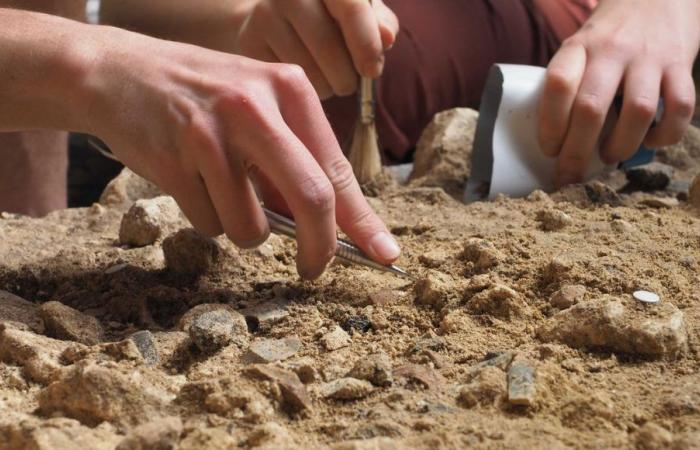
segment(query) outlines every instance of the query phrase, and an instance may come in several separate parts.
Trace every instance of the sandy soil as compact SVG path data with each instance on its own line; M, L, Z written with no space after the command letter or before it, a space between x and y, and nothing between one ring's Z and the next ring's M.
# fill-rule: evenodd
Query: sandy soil
M2 214L0 224L0 449L132 449L303 448L368 449L518 448L700 448L700 211L688 202L688 183L700 169L700 131L692 130L682 145L663 151L658 159L676 168L670 188L644 193L625 185L623 173L550 195L538 191L526 198L465 205L455 200L468 168L463 163L473 126L435 126L422 143L422 173L406 186L387 181L371 188L371 202L405 249L400 264L416 276L416 282L355 267L333 266L317 283L300 282L294 270L294 243L274 236L256 251L241 252L221 238L215 243L187 231L168 237L187 225L168 198L149 199L129 214L136 225L121 225L123 215L141 193L152 198L154 190L124 173L97 205L84 209L59 211L39 220ZM661 302L649 305L632 298L639 289L659 294Z

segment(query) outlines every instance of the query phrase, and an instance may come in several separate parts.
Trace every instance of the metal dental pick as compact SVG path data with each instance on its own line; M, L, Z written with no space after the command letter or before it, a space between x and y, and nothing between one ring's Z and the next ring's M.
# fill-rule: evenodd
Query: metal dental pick
M362 252L358 247L342 239L337 239L336 254L337 258L346 262L363 266L377 270L392 273L400 277L412 279L412 276L405 270L395 265L383 265L374 261ZM295 222L283 216L263 207L264 212L269 222L271 231L277 234L283 235L292 238L296 238L296 226Z

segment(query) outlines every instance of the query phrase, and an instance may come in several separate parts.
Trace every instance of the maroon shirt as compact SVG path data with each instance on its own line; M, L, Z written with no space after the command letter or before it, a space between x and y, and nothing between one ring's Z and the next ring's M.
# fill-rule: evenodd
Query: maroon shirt
M469 107L477 109L489 69L495 63L513 63L545 66L557 50L562 40L575 31L591 12L592 0L384 0L398 16L401 27L394 46L387 54L384 73L376 85L377 113L377 127L385 163L398 163L410 161L416 143L422 131L437 112L457 107ZM324 108L340 142L347 147L357 118L357 101L355 97L333 98L324 103Z

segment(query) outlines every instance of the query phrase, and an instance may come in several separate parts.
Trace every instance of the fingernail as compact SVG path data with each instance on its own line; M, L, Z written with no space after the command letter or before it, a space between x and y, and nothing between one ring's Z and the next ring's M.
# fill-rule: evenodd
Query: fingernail
M391 235L385 232L379 232L370 241L369 246L373 253L380 258L388 261L392 261L399 257L401 251L399 246Z

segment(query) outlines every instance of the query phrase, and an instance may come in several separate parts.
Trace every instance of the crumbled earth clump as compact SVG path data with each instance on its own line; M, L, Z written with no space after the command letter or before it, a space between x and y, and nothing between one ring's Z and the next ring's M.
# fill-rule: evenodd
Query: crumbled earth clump
M375 186L370 203L403 248L398 264L412 275L407 279L357 266L334 264L315 282L299 280L295 267L296 243L275 235L256 250L240 250L223 237L212 239L198 234L180 219L147 246L123 245L119 239L122 217L136 201L164 195L152 185L126 170L110 185L98 206L58 211L37 219L0 212L0 449L266 449L334 449L649 448L691 449L700 441L700 180L700 130L691 129L682 143L659 151L657 160L674 169L646 167L644 187L631 184L620 170L549 194L538 190L522 200L500 196L492 202L461 203L458 199L467 177L475 115L464 111L441 115L425 134L416 167L422 172L404 185L385 183ZM646 303L633 295L640 290L658 295L660 302Z

